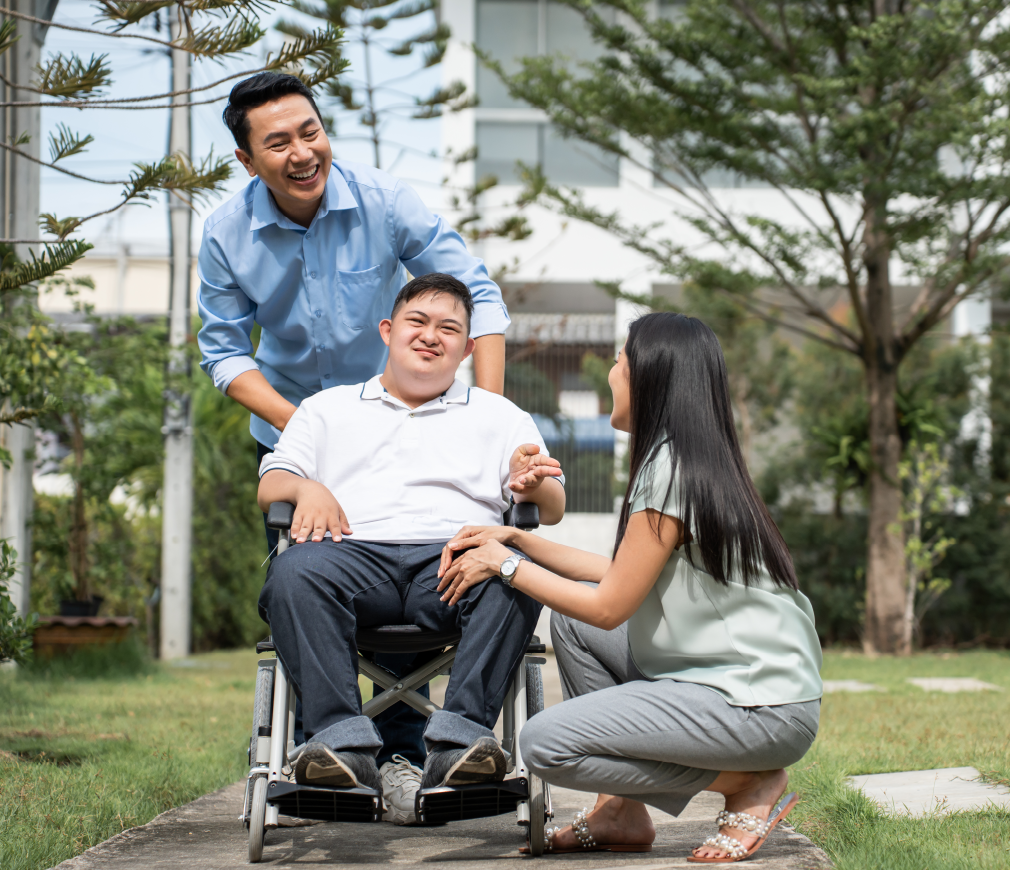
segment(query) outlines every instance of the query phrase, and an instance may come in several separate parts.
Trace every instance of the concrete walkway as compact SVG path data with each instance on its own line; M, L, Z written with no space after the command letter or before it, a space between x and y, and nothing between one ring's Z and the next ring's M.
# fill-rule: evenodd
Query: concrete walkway
M438 828L399 827L384 823L375 825L314 823L303 827L283 827L267 833L262 867L296 867L300 870L333 866L364 867L379 864L395 864L404 868L450 863L460 870L483 868L488 862L531 861L517 851L525 842L525 830L516 825L513 813L493 818L454 823ZM247 867L247 833L237 820L242 808L244 781L163 814L147 825L131 829L58 866L58 870L236 870ZM701 793L678 819L657 811L651 811L658 835L652 852L635 854L604 852L555 856L544 860L547 867L562 861L567 869L629 866L646 870L698 866L685 861L691 849L716 832L713 821L724 802L720 795ZM793 870L813 870L832 867L826 855L803 836L781 824L748 866ZM594 805L595 795L555 788L551 793L556 825L568 824L577 810ZM562 694L556 665L551 654L543 672L546 707L562 701ZM431 683L431 698L441 705L448 679L443 677ZM500 720L495 732L501 737Z
M454 823L438 828L407 828L384 824L314 824L304 827L280 828L267 833L263 867L296 867L300 870L336 866L361 868L391 863L404 868L449 864L460 870L479 870L494 861L501 866L540 859L546 867L561 863L567 868L607 868L627 866L647 870L698 866L685 861L691 849L715 831L712 821L721 804L720 796L702 793L679 819L654 811L658 836L652 852L640 854L598 852L532 859L517 852L525 839L512 814L481 820ZM58 866L59 870L233 870L248 868L245 831L237 819L241 809L243 783L238 783L159 816L149 824L127 831ZM832 867L826 856L807 839L781 824L748 866L792 870L810 870ZM593 796L557 788L552 794L558 824L569 822L575 811L593 803Z

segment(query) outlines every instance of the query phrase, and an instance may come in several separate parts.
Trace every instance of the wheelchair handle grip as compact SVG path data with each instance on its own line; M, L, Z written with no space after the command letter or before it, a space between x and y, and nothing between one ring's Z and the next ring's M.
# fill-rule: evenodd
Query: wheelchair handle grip
M272 502L269 507L267 518L267 524L269 528L281 531L289 530L293 521L293 516L295 508L293 504L286 502Z
M539 528L539 510L537 504L530 502L519 502L511 505L510 512L510 520L509 524L524 531L530 531Z

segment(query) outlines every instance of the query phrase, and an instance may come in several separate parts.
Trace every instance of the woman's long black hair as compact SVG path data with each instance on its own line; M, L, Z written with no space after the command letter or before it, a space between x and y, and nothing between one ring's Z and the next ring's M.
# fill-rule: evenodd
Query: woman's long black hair
M679 469L680 501L688 559L695 565L695 551L700 552L703 569L724 584L738 570L746 584L755 579L762 564L777 584L796 589L798 584L789 550L751 480L739 447L730 400L725 361L716 335L701 320L680 314L664 312L647 314L631 324L624 349L630 374L631 455L629 487L622 506L615 545L615 554L627 530L633 488L646 463L661 450L670 450L673 467Z

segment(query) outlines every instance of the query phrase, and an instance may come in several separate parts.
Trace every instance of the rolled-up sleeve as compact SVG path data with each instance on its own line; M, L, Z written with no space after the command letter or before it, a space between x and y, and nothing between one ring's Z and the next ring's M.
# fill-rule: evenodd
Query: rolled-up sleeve
M504 334L510 322L500 289L490 277L483 261L469 253L461 236L439 216L434 214L425 206L416 192L407 185L398 182L390 202L390 230L399 259L412 275L418 276L433 272L442 272L457 278L469 287L474 301L474 312L471 324L470 336L476 338L490 334Z
M202 356L201 367L213 380L215 387L226 394L230 384L238 375L258 367L252 356L253 350L251 336L256 310L256 306L235 282L218 240L205 229L198 260L198 274L200 282L198 297L198 309L203 324L197 337Z

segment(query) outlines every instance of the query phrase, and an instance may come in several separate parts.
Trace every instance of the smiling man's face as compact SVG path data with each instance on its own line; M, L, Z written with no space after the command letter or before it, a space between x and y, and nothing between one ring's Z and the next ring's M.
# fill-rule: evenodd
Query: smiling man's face
M270 190L279 209L295 222L308 226L320 203L331 166L332 151L321 122L309 101L301 94L290 94L247 111L250 154L238 148L234 154L252 176L259 176Z
M391 318L380 322L380 332L389 349L389 358L383 382L387 389L406 401L427 401L441 394L452 384L460 363L473 351L474 341L468 337L469 327L464 306L451 293L428 291L402 304ZM385 383L390 375L393 381Z

